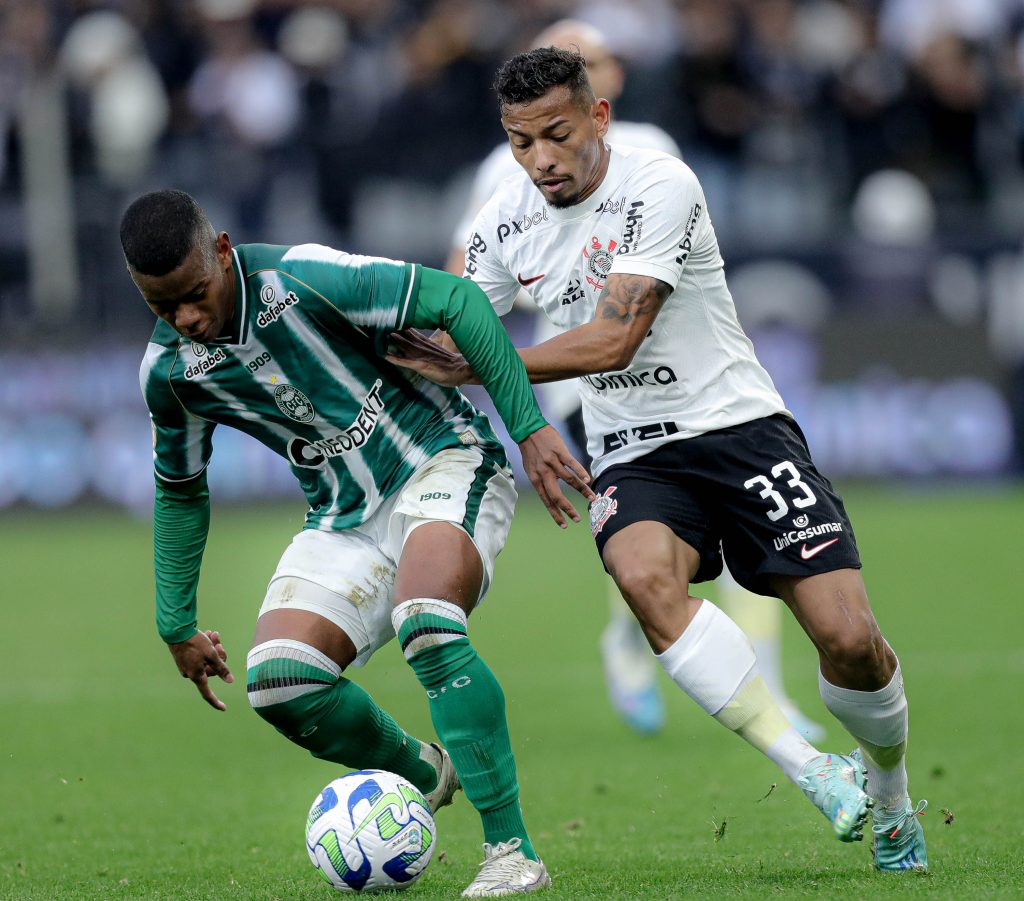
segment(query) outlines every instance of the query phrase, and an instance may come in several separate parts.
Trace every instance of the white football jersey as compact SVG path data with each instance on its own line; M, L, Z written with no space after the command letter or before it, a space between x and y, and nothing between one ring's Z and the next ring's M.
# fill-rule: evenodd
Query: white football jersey
M522 174L522 169L512 152L510 143L506 140L494 148L480 165L473 181L469 200L454 232L452 246L464 246L472 231L472 226L476 216L504 179ZM618 120L613 118L609 125L605 138L608 143L634 146L658 150L679 158L683 155L672 137L660 128L652 124ZM546 412L563 420L581 405L574 379L538 385L537 393L541 397ZM560 332L544 315L537 319L537 329L534 339L536 343L541 343Z
M674 288L627 370L587 376L577 379L594 473L643 455L664 444L785 411L783 402L740 326L724 275L724 266L701 187L694 173L680 160L659 151L612 144L604 182L584 201L567 209L550 206L524 172L504 180L476 218L467 243L465 274L485 291L499 315L507 313L523 288L554 325L565 331L590 321L608 275L617 273L651 276Z

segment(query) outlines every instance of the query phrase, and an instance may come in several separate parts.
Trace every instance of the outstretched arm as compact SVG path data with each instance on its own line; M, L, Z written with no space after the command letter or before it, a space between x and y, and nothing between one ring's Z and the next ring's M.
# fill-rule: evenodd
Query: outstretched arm
M520 354L532 382L547 382L597 373L621 370L628 367L645 337L649 334L664 303L672 291L671 286L653 277L628 274L611 274L597 302L594 318L589 322L560 334L537 346L520 349Z
M234 680L225 662L226 654L216 631L201 632L197 627L197 589L202 558L209 529L210 509L206 478L204 473L193 479L179 483L168 483L158 478L154 508L154 562L156 581L156 614L158 631L168 647L182 676L192 680L207 703L219 710L227 709L210 687L208 679L216 674L227 682Z
M531 382L541 383L627 368L641 343L649 333L664 303L672 291L671 285L652 277L628 274L611 274L597 303L594 319L534 347L522 348L518 351ZM392 336L392 362L414 369L433 381L450 386L479 382L471 361L461 354L450 352L415 334L404 332ZM459 347L458 336L452 336Z
M571 454L556 431L548 425L541 414L521 360L482 290L472 282L438 271L425 269L421 272L415 307L407 321L416 328L442 328L464 352L468 364L479 376L514 441L520 446L526 471L556 523L565 526L562 513L579 522L579 516L558 485L559 478L572 486L589 501L594 497L586 470ZM395 356L389 356L391 362L400 362Z

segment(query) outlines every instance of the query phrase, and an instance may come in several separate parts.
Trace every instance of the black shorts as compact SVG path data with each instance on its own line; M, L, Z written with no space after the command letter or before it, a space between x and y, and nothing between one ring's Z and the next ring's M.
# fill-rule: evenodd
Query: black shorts
M590 508L591 527L600 553L611 536L632 523L651 520L662 523L699 552L701 562L693 583L715 579L723 570L723 558L737 582L755 593L773 595L770 584L772 575L806 576L861 565L855 537L841 498L813 464L803 434L791 417L780 414L667 444L635 460L610 467L595 480L594 489L601 496Z

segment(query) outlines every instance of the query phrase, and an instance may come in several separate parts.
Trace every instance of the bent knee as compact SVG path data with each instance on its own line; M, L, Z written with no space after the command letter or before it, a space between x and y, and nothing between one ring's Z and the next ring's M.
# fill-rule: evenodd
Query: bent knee
M320 718L331 692L341 678L339 665L311 646L300 642L282 639L272 639L256 646L250 651L247 660L247 698L254 711L277 729L290 738L303 736Z
M639 564L633 560L614 566L611 573L621 592L632 605L648 608L676 602L680 599L680 591L685 598L688 586L679 584L676 574L672 568L666 565L655 565Z
M879 673L887 669L891 653L877 626L872 622L855 627L832 631L823 636L819 636L819 645L822 652L834 666L848 672L864 674Z

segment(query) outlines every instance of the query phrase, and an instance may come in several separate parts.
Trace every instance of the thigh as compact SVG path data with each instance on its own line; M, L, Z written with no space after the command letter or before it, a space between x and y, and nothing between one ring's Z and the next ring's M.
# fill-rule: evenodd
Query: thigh
M699 484L687 471L687 440L672 443L634 460L611 467L595 479L594 490L599 496L590 506L590 525L599 553L607 567L606 548L619 533L641 523L657 523L696 553L697 567L687 575L692 583L715 579L723 569L719 533L713 524L711 512Z
M363 665L375 651L394 636L391 621L391 592L395 577L395 565L368 536L355 530L339 532L305 530L297 535L284 553L270 582L257 624L254 645L277 637L309 643L329 656L342 667Z
M861 573L855 569L839 569L807 577L775 576L771 580L774 592L785 601L808 636L819 651L821 671L831 683L864 691L876 691L890 682L897 660L881 633L870 605Z
M843 569L859 569L861 565L855 535L841 499L813 462L801 431L789 417L778 415L691 439L700 452L698 465L708 484L714 486L714 517L721 534L725 561L737 582L758 594L776 595L773 583L780 576L802 578Z
M515 507L516 493L511 471L499 461L476 448L443 450L417 471L395 499L382 548L399 563L392 601L396 604L414 597L446 598L470 612L489 588L496 557L506 541Z
M792 611L802 627L818 646L828 644L828 637L852 629L877 628L860 571L853 569L841 569L808 577L776 576L772 578L772 587Z
M689 582L699 569L700 559L697 551L661 522L643 521L634 523L616 532L603 546L603 562L641 626L653 650L658 654L671 646L685 630L699 605L699 600L689 595Z
M483 567L481 557L475 545L463 530L448 522L424 521L408 535L399 560L392 600L394 606L411 599L426 598L446 600L460 607L468 614L473 610L480 595L483 579Z

